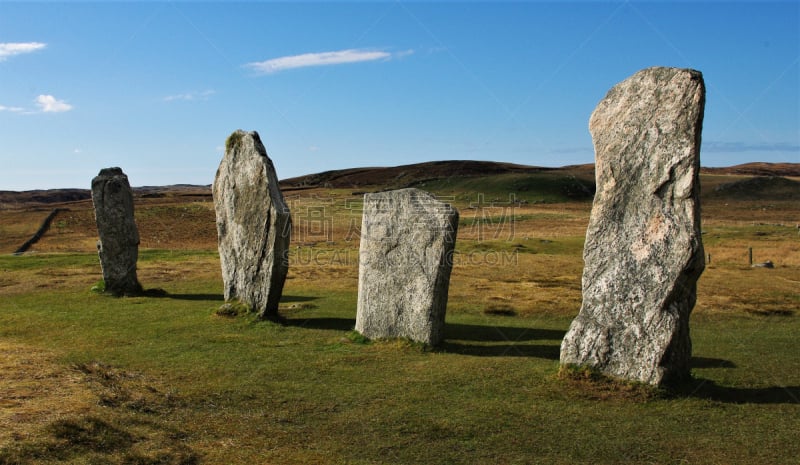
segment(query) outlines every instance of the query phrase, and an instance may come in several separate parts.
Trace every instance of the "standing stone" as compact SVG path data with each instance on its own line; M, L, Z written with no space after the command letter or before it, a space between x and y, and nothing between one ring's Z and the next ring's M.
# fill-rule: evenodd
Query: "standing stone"
M694 69L650 68L639 72L612 88L593 112L589 125L595 147L597 188L586 236L582 285L583 301L579 314L572 323L561 345L561 364L593 367L610 376L656 385L687 378L690 372L691 343L689 333L689 317L696 300L696 282L704 268L704 255L700 233L699 156L705 96L702 74Z
M263 319L275 319L288 269L288 255L291 225L290 213L279 187L275 169L257 133L237 130L228 137L224 156L217 171L212 190L215 207L219 249L226 301L238 301L246 305Z
M106 292L116 295L136 295L142 293L142 288L137 278L137 267L139 235L134 216L133 194L127 177L119 167L102 169L92 181L92 198L99 238L98 249Z
M450 275L459 217L457 210L426 192L415 189L402 189L394 191L366 194L364 200L359 259L360 259L356 330L368 338L393 338L402 337L434 346L442 341Z

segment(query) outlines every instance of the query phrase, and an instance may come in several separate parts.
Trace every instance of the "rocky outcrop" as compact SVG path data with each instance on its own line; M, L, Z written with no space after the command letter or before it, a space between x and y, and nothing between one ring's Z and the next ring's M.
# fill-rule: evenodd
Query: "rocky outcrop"
M457 210L426 192L415 189L403 189L365 195L359 256L359 277L356 330L368 338L406 338L431 345L440 343L444 336L444 325L453 252L456 238L459 216Z
M127 177L119 167L102 169L92 181L92 198L99 238L98 248L105 288L105 292L117 295L138 295L143 291L137 277L137 268L139 237L138 229L134 219L134 211L133 194Z
M589 125L595 147L597 188L586 236L582 285L583 301L579 314L572 323L561 345L561 364L590 366L610 376L652 384L659 384L688 377L691 352L689 317L696 300L696 282L704 268L704 256L700 233L699 174L699 154L705 95L702 74L694 70L667 68L651 68L639 72L612 88L593 112Z
M287 273L291 220L289 209L279 188L275 169L257 133L238 130L230 135L226 142L225 154L219 166L212 188L218 235L218 242L224 285L224 296L227 301L236 300L248 306L262 318L273 319L277 317L278 307Z

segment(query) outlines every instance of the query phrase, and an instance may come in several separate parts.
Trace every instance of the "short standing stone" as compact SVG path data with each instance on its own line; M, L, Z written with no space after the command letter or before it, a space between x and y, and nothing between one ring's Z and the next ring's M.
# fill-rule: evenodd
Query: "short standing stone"
M257 133L238 130L227 138L225 154L219 166L212 188L218 234L218 242L224 285L224 296L226 300L237 300L248 306L262 318L276 319L280 300L288 269L288 254L291 225L290 213L279 187L275 169Z
M595 148L597 189L588 226L584 251L583 304L561 344L561 363L594 367L607 375L652 384L660 384L688 377L691 352L689 317L696 300L696 282L704 268L704 256L700 233L699 174L699 155L705 96L702 74L691 69L651 68L639 72L612 88L591 115L590 128Z
M127 177L119 167L102 169L92 181L92 195L99 238L98 249L106 292L116 295L135 295L142 293L142 288L137 278L137 267L139 235L134 218L133 194Z
M365 195L362 221L356 330L368 338L406 338L434 346L442 341L452 261L459 216L457 210L426 192L414 188Z

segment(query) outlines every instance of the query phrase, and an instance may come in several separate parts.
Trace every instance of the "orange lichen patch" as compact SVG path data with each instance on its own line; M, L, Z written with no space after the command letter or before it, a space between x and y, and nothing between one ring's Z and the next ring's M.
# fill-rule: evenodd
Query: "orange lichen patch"
M27 439L43 426L65 416L86 413L97 401L89 387L83 380L83 375L70 367L58 364L51 354L30 346L0 340L0 445Z

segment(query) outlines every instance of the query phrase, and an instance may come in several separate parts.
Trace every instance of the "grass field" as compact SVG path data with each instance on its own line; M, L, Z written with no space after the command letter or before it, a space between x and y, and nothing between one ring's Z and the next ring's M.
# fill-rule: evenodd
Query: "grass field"
M591 203L554 197L546 202L509 203L507 193L497 187L480 202L473 189L449 185L437 192L456 203L462 214L447 316L446 342L435 350L404 341L365 341L354 333L360 200L349 191L320 189L289 196L295 223L289 276L280 310L287 325L217 316L222 290L211 203L202 200L146 199L137 202L137 220L142 238L138 276L146 288L164 289L161 296L113 299L90 291L100 278L90 202L73 204L29 255L8 256L19 238L35 230L47 211L0 211L0 355L0 464L74 463L79 464L530 464L620 463L673 464L796 463L800 453L797 431L800 424L800 286L800 206L787 200L730 203L716 198L704 204L704 243L712 259L698 284L698 302L691 320L694 381L675 392L659 392L640 386L582 377L558 377L559 343L580 305L581 249ZM750 268L747 248L753 248L755 261L773 260L775 269Z

